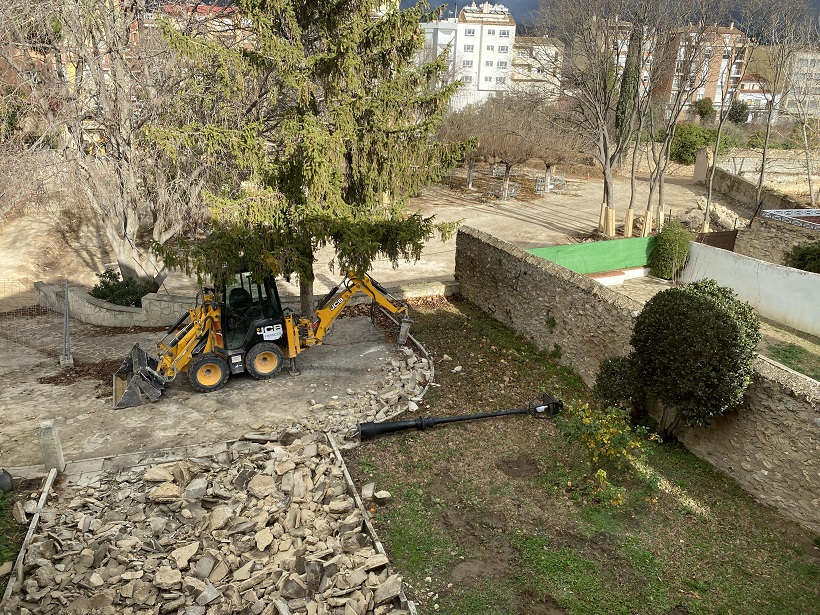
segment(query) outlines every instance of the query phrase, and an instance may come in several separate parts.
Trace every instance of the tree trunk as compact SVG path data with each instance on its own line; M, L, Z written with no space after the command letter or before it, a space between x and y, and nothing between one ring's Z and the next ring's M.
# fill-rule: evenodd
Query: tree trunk
M806 162L807 172L807 179L812 208L816 208L816 198L813 190L812 177L812 164L809 147L806 122L804 120L801 124L801 129Z
M475 162L473 159L469 159L467 163L467 175L466 188L469 190L473 189L473 171Z
M502 188L502 200L509 200L509 184L512 166L512 165L505 163L505 171L503 179Z
M313 272L313 267L311 264L309 275L300 275L299 278L300 300L300 314L305 317L313 318L314 303L313 290L314 277Z
M758 178L755 202L756 207L750 222L759 215L762 208L762 197L763 187L765 180L765 176L768 151L774 107L773 100L768 109L766 128L764 140L760 173Z

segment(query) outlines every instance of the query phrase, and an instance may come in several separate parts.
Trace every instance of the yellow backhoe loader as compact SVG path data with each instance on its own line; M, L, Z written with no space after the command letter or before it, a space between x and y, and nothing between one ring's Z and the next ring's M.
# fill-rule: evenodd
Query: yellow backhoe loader
M156 354L150 355L136 344L113 378L113 401L116 408L140 406L145 396L153 402L159 398L165 385L185 372L192 387L199 392L211 392L223 387L230 374L247 372L257 379L268 379L280 372L286 359L290 359L291 371L295 372L295 358L304 349L322 343L332 324L355 293L361 291L389 313L399 326L397 341L402 346L406 341L411 323L407 307L392 296L377 282L367 275L359 277L350 273L318 302L314 318L301 317L281 304L275 280L271 276L257 282L249 272L232 276L221 289L206 288L198 295L196 305L179 319L158 342Z

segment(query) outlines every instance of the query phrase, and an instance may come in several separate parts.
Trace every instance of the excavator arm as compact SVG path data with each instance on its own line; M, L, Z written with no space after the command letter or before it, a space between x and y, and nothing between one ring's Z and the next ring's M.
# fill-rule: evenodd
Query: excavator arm
M288 358L293 358L301 349L322 343L333 323L353 296L358 292L362 292L393 316L400 328L398 339L399 345L404 345L408 336L411 322L407 306L389 293L384 287L368 275L358 276L351 272L320 300L315 311L316 319L291 316L285 319L289 330L289 341Z

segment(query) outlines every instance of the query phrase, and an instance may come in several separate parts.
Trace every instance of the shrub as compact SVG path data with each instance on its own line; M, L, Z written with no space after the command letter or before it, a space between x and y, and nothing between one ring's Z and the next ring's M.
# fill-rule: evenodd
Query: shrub
M594 394L597 401L603 405L624 408L633 408L640 403L636 389L639 381L635 378L635 370L634 359L632 355L610 358L605 360L599 368L594 387Z
M720 286L711 279L660 292L648 302L636 320L631 342L635 350L635 370L649 394L662 403L678 410L678 419L689 425L707 425L712 417L722 415L737 407L742 401L744 393L752 378L756 346L760 338L760 325L756 314L749 305L738 300L731 289ZM664 436L672 433L678 422L668 426L661 423L660 428Z
M820 273L820 241L802 243L794 246L784 254L784 265L814 273Z
M764 147L765 137L765 131L754 131L750 136L746 145L750 148L761 149Z
M707 97L693 102L693 107L698 117L703 121L709 120L715 117L715 111L713 102L711 98Z
M748 120L749 109L749 105L747 102L738 100L733 100L727 114L726 118L733 124L746 124Z
M715 139L715 131L696 124L681 124L676 127L675 133L670 148L670 156L673 161L683 164L691 165L695 163L697 153L701 148L706 147L714 143Z
M673 220L664 226L656 238L655 244L649 260L650 271L651 275L664 279L673 279L683 268L690 252L690 242L693 238L692 234L679 220Z
M623 408L608 407L604 408L583 403L572 403L565 406L564 411L556 417L556 424L562 436L571 442L578 442L585 452L589 465L585 480L576 483L574 489L583 495L607 507L616 507L622 504L625 490L612 484L606 468L635 473L646 455L646 448L650 439L645 427L632 428L628 410Z
M741 126L730 123L725 125L722 132L720 146L718 150L718 154L724 154L729 150L734 148L743 147L748 143L748 138L745 129ZM715 137L716 139L716 130Z
M104 272L96 275L100 280L89 293L93 297L118 305L140 307L142 297L155 290L150 283L132 279L122 280L118 271L113 268L107 268Z

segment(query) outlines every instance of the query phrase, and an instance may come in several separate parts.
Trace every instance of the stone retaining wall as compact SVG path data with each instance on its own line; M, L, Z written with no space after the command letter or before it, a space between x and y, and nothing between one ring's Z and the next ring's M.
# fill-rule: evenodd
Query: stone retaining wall
M776 264L783 264L784 253L795 245L812 241L820 241L820 231L813 230L774 220L763 218L756 218L753 222L751 228L745 228L738 231L735 247L735 252L750 257Z
M741 486L762 502L779 508L796 521L816 532L820 532L820 384L775 362L759 356L756 365L756 378L747 391L747 403L735 412L715 419L709 428L679 428L677 435L690 451L736 479Z
M545 350L559 352L562 361L576 369L588 385L592 385L600 363L610 356L624 354L628 349L634 319L642 308L641 304L586 277L528 253L511 244L469 227L462 227L457 236L456 265L455 274L463 296L497 320L517 330Z
M756 204L757 183L735 175L730 172L718 167L715 171L713 185L714 189L752 207ZM763 194L763 210L797 209L806 207L803 202L764 189Z
M635 318L643 306L587 278L535 257L512 245L474 229L462 227L457 238L456 277L464 297L498 320L510 326L545 350L561 347L561 361L577 370L588 384L592 383L600 361L607 357L625 354L630 348L629 342ZM755 383L749 388L745 407L715 422L710 428L683 429L680 437L693 453L707 460L732 477L760 501L776 506L796 521L815 531L820 531L820 383L763 358L757 360Z

